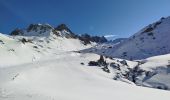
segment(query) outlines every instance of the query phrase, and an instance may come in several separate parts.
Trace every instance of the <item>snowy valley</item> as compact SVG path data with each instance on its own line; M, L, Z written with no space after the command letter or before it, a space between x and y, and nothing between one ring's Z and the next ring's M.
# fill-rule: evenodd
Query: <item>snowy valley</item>
M66 25L62 24L55 28L47 24L31 24L27 29L16 29L9 35L7 35L0 33L0 100L103 100L105 99L110 100L114 99L123 100L125 99L130 100L143 100L144 98L158 100L169 100L170 96L170 53L170 47L169 43L170 33L170 17L163 18L159 21L147 26L128 39L121 39L114 42L107 42L104 37L92 36L85 34L80 36L73 33Z

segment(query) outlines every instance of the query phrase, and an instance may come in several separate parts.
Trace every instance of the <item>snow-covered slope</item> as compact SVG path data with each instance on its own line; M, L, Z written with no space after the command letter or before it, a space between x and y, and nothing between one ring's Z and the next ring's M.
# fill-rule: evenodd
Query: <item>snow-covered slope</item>
M8 65L14 65L18 64L31 62L36 61L42 58L46 58L46 56L55 55L60 54L60 52L71 51L75 51L87 48L91 46L92 45L85 45L78 39L61 37L54 34L49 33L48 32L49 36L33 36L38 33L34 32L31 32L32 34L28 36L8 36L0 33L0 67L2 67ZM41 33L44 34L46 33Z
M168 18L162 18L158 21L154 23L149 25L138 32L129 38L129 39L118 44L117 45L113 44L113 46L109 48L92 48L93 50L90 49L86 50L86 52L90 51L96 53L108 56L120 58L133 60L136 59L141 59L153 56L165 54L170 53L170 17L166 17Z
M162 55L148 58L144 60L139 61L138 67L137 65L134 72L133 70L134 79L136 84L144 86L156 88L163 89L170 89L170 59L169 61L170 57L170 54L166 54L168 55Z
M115 40L102 43L99 43L94 46L93 47L82 50L79 52L86 53L94 53L107 56L109 55L110 58L112 56L108 54L110 54L113 53L109 51L111 51L113 47L118 45L124 41L128 40L126 38L120 39L122 38L119 39L115 39Z
M88 44L84 45L82 41L64 25L61 25L56 28L54 28L49 25L38 24L34 24L23 30L17 29L12 32L10 36L6 35L0 33L0 100L102 100L106 99L109 100L116 99L137 100L150 99L158 100L162 99L165 100L169 100L170 96L170 92L162 90L147 88L145 87L149 87L170 90L169 74L170 58L169 54L145 59L136 61L131 61L120 59L122 56L119 58L112 58L100 56L96 54L86 53L81 53L82 49L86 49L92 46L94 44ZM120 48L126 44L132 46L133 42L129 41L135 41L140 35L139 33L129 39L125 42L120 42L113 45L112 44L107 44L97 45L98 49L92 48L90 52L98 52L98 50L103 54L112 54L113 50L120 49L120 52L122 52ZM158 26L151 26L157 29L160 24L165 25L167 19L162 19ZM141 31L148 31L148 29L142 29ZM144 32L144 36L150 33ZM146 86L144 87L139 87L135 85ZM152 36L158 37L156 33ZM151 39L147 37L145 41L149 40ZM141 55L140 57L146 57ZM125 56L128 58L128 55ZM135 55L135 49L134 50Z
M117 43L105 43L94 46L94 47L83 50L80 52L84 53L88 52L89 53L95 53L109 57L117 60L117 58L121 58L131 60L139 59L136 61L131 61L134 63L138 63L134 66L131 66L131 64L129 64L125 67L126 66L117 65L118 62L114 62L113 67L114 67L116 71L112 73L116 74L114 78L115 79L122 80L123 77L123 79L127 79L134 83L138 85L143 86L161 89L169 90L170 88L170 80L169 76L170 70L169 72L170 60L170 54L169 56L170 50L170 43L169 45L170 39L169 41L170 35L170 17L166 17L168 18L162 18L158 21L154 23L149 25L141 30L137 33L126 40L125 41L121 41ZM150 57L152 58L147 58ZM123 68L125 69L120 69Z
M17 66L13 66L4 68L0 68L0 99L3 100L106 100L104 99L111 100L116 99L125 100L123 99L130 100L141 100L146 99L153 100L151 99L158 100L169 100L170 96L170 92L166 91L136 86L131 84L124 83L120 81L116 81L112 79L112 74L104 72L97 67L87 66L89 61L96 60L100 57L98 55L90 54L81 54L73 52L69 52L67 53L61 53L61 55L54 55L52 60L38 61L33 63ZM83 62L85 64L79 64Z
M101 68L103 71L111 74L113 79L116 80L117 80L132 84L132 83L137 85L142 86L154 88L168 90L170 90L170 54L166 54L168 55L162 55L149 58L141 60L134 61L130 61L116 58L106 58L105 56L104 60L101 60L101 57L100 59L95 61L92 61L88 64L91 66L95 66Z

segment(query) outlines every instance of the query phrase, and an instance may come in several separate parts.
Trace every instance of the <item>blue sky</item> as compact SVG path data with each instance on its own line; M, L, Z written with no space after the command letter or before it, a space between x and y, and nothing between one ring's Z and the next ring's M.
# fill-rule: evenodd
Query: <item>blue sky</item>
M170 16L170 0L0 0L0 32L8 34L10 32L14 29L19 27L20 28L28 27L27 26L32 23L48 23L53 26L57 26L58 24L65 23L70 27L72 31L78 34L87 33L94 35L106 35L120 37L128 37L130 36L145 26L153 22L158 20L162 17Z

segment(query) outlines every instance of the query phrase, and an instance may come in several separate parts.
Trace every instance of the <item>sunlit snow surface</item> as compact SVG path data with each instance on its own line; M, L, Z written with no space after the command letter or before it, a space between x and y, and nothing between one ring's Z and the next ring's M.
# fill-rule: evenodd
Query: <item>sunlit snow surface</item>
M38 61L33 63L14 66L9 67L5 68L1 68L0 73L0 96L1 100L81 100L102 100L106 99L110 100L115 99L140 100L147 99L161 100L159 99L169 100L170 95L170 91L159 90L135 86L135 85L124 83L120 81L114 81L111 76L111 75L104 72L96 67L91 67L87 66L88 61L98 58L98 55L86 54L81 55L81 54L67 52L69 53L63 53L60 57L49 60L43 61ZM85 65L80 65L81 61L85 63Z
M88 66L89 61L94 61L99 59L99 55L93 54L84 54L73 52L79 50L84 49L90 47L90 45L84 46L79 40L73 39L69 39L58 37L52 36L47 38L45 37L29 37L33 42L24 44L18 40L24 37L11 37L0 34L0 40L4 41L0 45L0 100L111 100L115 99L120 100L141 100L145 99L149 100L169 100L170 96L170 92L168 91L136 86L136 85L126 80L126 82L118 81L113 80L114 72L107 73L95 66ZM135 62L128 61L129 66L132 68L137 64ZM151 69L146 66L150 65L148 61L148 65L143 65L143 67L149 70ZM155 58L147 58L151 61L156 62ZM23 38L28 38L27 36ZM109 62L110 60L106 60ZM166 63L162 63L163 65ZM165 62L166 62L168 57Z

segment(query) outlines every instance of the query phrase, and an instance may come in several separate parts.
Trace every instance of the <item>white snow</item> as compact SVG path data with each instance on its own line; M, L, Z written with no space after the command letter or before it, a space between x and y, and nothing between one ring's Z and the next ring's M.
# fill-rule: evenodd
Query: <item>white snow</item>
M154 87L163 86L169 88L170 86L170 60L169 61L170 57L170 54L166 54L168 55L162 55L153 57L147 58L145 63L139 66L141 70L142 69L146 71L154 72L156 74L151 77L147 79L145 79L141 76L138 76L139 80L143 80L144 81L140 84L149 85L151 85L148 87Z
M170 96L170 91L160 90L146 87L155 87L161 86L166 86L170 87L170 77L169 75L170 71L169 67L167 67L170 63L170 54L148 58L138 61L146 61L138 67L143 70L158 73L148 78L146 78L143 74L136 77L139 84L145 87L137 86L132 82L126 79L123 75L128 73L129 69L135 68L139 63L136 61L130 61L126 60L128 65L121 64L122 59L115 58L113 59L105 58L106 62L110 64L112 63L119 64L120 69L118 70L113 68L109 65L108 69L110 70L110 73L104 72L101 67L93 66L88 66L89 61L97 61L100 56L96 54L88 53L76 53L75 51L81 50L89 48L93 46L93 44L89 45L84 45L80 40L71 38L66 38L64 34L70 34L64 31L60 32L60 36L53 35L50 28L44 31L38 28L38 31L34 30L29 32L24 31L25 34L22 36L11 36L5 35L0 33L0 100L115 100L113 99L122 100L141 100L145 99L150 100L169 100ZM137 54L139 49L133 48L134 43L128 42L126 47L121 42L113 45L112 44L106 45L105 44L97 46L101 54L104 51L110 55L114 52L113 48L118 47L120 52L124 52L124 50L129 50L129 54L133 53L140 57L144 57ZM165 25L166 26L170 24L165 22L159 26L157 31ZM116 80L113 79L118 75L120 77ZM96 52L93 47L90 52ZM27 42L22 42L23 37ZM163 35L159 39L167 36ZM152 47L155 47L154 41L153 43ZM41 23L37 25L42 26ZM168 31L164 34L166 34L170 31ZM146 43L151 40L149 39ZM164 43L165 41L160 43ZM127 49L127 47L131 49Z
M92 46L90 45L86 45L88 46L83 45L80 40L76 39L68 39L64 37L58 37L54 35L51 34L50 36L46 37L39 37L31 36L27 37L23 36L15 36L13 37L1 34L0 35L0 40L2 40L4 44L1 43L0 46L1 47L0 52L0 67L15 65L23 63L28 63L39 60L43 58L44 60L45 58L49 59L51 56L60 54L60 52L71 51L75 51L90 47ZM22 43L21 41L24 37L26 40L30 40L31 42ZM48 57L49 55L50 57Z
M111 100L116 99L125 100L123 99L130 100L141 100L145 99L158 100L162 99L165 100L169 100L170 94L169 96L169 91L160 90L136 86L131 84L124 83L120 81L116 81L109 77L105 77L109 75L96 67L91 67L87 66L88 61L95 59L98 59L99 56L92 54L82 54L68 52L61 55L63 56L58 55L54 59L43 61L38 61L33 63L16 66L13 66L0 69L0 99L3 100L105 100L103 99ZM81 61L86 65L80 65Z

